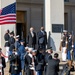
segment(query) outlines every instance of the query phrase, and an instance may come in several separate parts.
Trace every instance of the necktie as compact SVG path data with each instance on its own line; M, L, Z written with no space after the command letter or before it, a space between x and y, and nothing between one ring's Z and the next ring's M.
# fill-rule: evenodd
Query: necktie
M34 35L32 31L31 34L33 38L34 36Z

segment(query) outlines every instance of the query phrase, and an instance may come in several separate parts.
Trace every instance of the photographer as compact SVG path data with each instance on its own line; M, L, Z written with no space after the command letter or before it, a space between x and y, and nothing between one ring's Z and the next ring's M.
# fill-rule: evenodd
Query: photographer
M10 66L9 73L12 75L19 75L19 74L21 71L21 64L20 59L16 50L14 48L12 53L13 54L9 56Z

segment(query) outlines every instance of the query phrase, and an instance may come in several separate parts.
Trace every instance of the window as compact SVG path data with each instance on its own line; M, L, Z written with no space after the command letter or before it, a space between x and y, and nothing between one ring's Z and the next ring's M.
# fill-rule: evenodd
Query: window
M69 2L69 0L64 0L65 2Z

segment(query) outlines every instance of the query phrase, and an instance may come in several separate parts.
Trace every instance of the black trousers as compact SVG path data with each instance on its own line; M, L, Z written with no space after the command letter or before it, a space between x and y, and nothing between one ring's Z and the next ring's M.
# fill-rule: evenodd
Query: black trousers
M27 73L24 75L33 75L33 70L27 69L25 72Z
M46 75L47 68L47 64L44 68L44 75Z

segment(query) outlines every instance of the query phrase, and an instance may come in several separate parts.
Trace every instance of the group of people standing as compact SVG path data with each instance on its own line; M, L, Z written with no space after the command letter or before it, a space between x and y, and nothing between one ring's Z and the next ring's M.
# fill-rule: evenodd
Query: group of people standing
M66 30L65 29L61 35L61 40L60 47L60 51L62 51L62 61L67 61L68 60L69 67L70 67L71 69L72 65L74 59L75 53L74 41L74 37L73 32L69 32Z
M44 31L44 27L41 27L40 31L37 33L37 36L35 32L34 33L34 28L32 27L31 26L30 31L26 39L26 41L24 38L25 43L25 47L27 44L30 48L31 47L35 49L37 43L38 45L38 49L41 48L46 49L47 39L47 35L45 29ZM19 40L20 42L19 38L19 34L18 36L14 36L14 32L13 31L11 32L8 30L7 30L4 36L5 41L6 55L7 57L9 52L9 54L11 54L13 49L14 49L14 46L17 50L19 48L20 44ZM6 62L8 62L8 58L6 58ZM38 38L38 42L37 40Z
M33 47L35 50L35 45L38 44L38 49L41 48L46 49L47 39L47 34L45 30L44 31L44 27L41 27L39 32L37 34L34 32L34 28L32 27L31 26L30 31L27 38L29 47Z
M37 33L37 36L35 32L34 33L34 28L32 27L31 26L30 31L27 37L27 42L26 44L25 40L21 39L23 40L19 40L19 36L14 36L14 32L9 32L11 31L7 30L4 36L5 41L6 55L7 56L9 57L4 59L6 60L4 61L8 62L8 59L10 63L9 66L10 66L9 69L9 73L12 75L43 75L43 73L46 75L58 75L59 68L59 64L60 60L58 58L58 53L55 53L54 55L54 59L51 54L52 54L53 50L52 51L52 47L46 50L47 38L47 34L45 30L44 31L44 27L41 27L40 31ZM36 50L36 43L38 43L38 47ZM38 42L37 40L38 38Z
M60 60L58 58L59 54L58 56L58 53L55 53L53 58L51 54L53 53L52 47L51 47L48 49L46 49L47 41L47 34L45 30L44 31L44 27L41 27L39 32L37 34L34 32L34 28L32 27L31 26L30 31L27 37L26 41L24 40L25 39L19 40L19 34L18 36L14 36L14 32L9 32L11 31L7 30L4 36L5 41L6 55L7 56L9 57L7 58L5 58L4 62L8 62L8 61L10 62L9 67L10 65L9 69L9 73L12 75L58 75L59 69L59 64ZM73 59L71 55L73 55L70 53L74 51L74 48L73 37L71 33L67 34L69 33L66 31L64 31L62 35L60 46L60 51L62 51L62 61L66 61L67 57L68 59L69 66L71 69L72 61L73 63L72 59ZM36 50L36 44L38 44L38 48ZM6 66L7 65L4 65L4 69ZM4 74L5 73L1 74L4 75Z
M53 58L52 55L51 55L53 51L52 51L51 47L50 49L47 49L45 53L44 53L43 49L39 49L38 51L29 49L28 52L28 53L25 58L26 70L26 75L58 75L59 69L59 64L60 60L58 58L58 53L55 53ZM30 52L30 53L29 54L29 52Z

